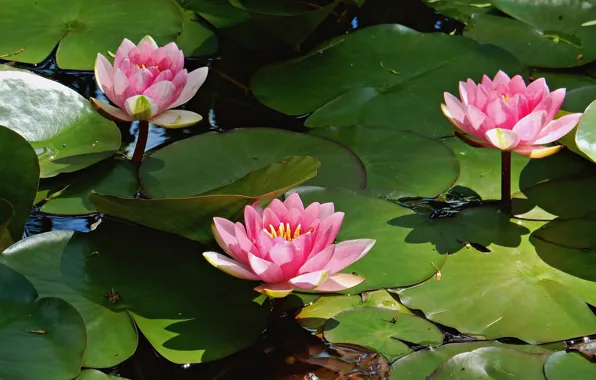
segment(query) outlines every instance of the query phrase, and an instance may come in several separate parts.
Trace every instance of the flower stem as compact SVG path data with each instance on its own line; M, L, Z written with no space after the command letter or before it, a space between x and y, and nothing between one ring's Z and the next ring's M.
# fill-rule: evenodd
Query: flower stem
M140 165L142 161L145 150L148 137L149 126L149 122L150 121L146 120L139 121L138 133L138 137L132 159L132 163L136 165Z
M501 151L501 192L502 212L507 214L511 214L511 151Z

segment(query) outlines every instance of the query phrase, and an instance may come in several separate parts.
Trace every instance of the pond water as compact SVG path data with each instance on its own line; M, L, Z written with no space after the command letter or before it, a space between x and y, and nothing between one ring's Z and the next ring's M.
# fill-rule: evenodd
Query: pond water
M384 24L400 24L420 32L461 35L465 24L440 13L419 1L369 0L361 7L351 3L341 4L300 46L300 50L287 48L258 52L244 47L224 37L219 39L219 52L215 57L186 59L186 67L190 70L207 65L210 69L208 80L196 97L183 107L203 115L203 120L192 128L166 129L151 125L146 150L152 152L179 141L209 132L224 132L238 128L271 128L296 132L310 131L304 124L311 113L291 117L259 102L247 87L255 72L263 66L299 57L330 38L370 26ZM143 335L139 333L139 345L133 356L112 368L101 368L104 373L136 380L233 379L373 379L407 379L407 363L402 367L393 367L395 372L403 370L404 376L391 372L391 366L398 355L390 359L362 345L345 343L333 344L321 339L320 325L310 326L307 320L321 318L314 309L300 318L305 330L295 321L295 315L316 298L306 296L285 299L285 304L271 303L273 311L266 330L254 345L225 358L198 364L175 364L163 358ZM474 167L474 153L466 148L454 148L450 139L445 139L459 160L457 176L459 186L445 198L407 197L408 192L379 197L421 213L431 211L430 219L453 217L470 205L478 205L487 192L493 194L494 186L470 189L465 174L458 172L462 166ZM25 237L31 237L48 231L67 230L90 232L103 223L110 224L114 218L97 213L81 215L56 215L42 211L43 202L36 205L25 226ZM16 63L16 67L27 69L67 86L86 98L106 99L96 83L93 73L58 69L53 53L47 60L37 65ZM401 240L415 245L432 243L432 251L452 254L451 248L442 247L423 220L402 212L383 214L382 207L379 218L389 217L385 224L407 228L412 232ZM502 236L469 233L479 240L457 240L462 246L456 249L488 254L492 252L488 246L493 243L513 249L527 231L512 233L508 220L505 226L500 222L494 222L495 230L505 231ZM537 345L550 340L540 337L526 342L537 344L531 347L523 340L515 338L502 338L494 345L505 344L525 350L524 355L545 355L548 350L561 350L573 345L596 339L596 330L586 329L595 335L575 336L547 345ZM553 177L545 174L552 165L558 169L568 164L581 175L596 173L571 152L562 152L559 161L550 161L524 177L534 184ZM442 343L467 344L474 345L482 336L466 335L447 325L433 322L441 333ZM134 150L139 123L118 123L123 138L119 154L131 158ZM424 350L432 345L432 338L415 340L390 336L388 340L404 343L406 352ZM397 291L383 294L383 305L397 305L398 301L411 296ZM428 261L438 272L429 267L424 270L440 281L442 263ZM413 315L425 317L427 304L412 309ZM520 260L517 267L503 270L531 273ZM61 181L60 177L41 180L49 188ZM511 309L534 303L540 304L540 299L527 299ZM483 228L493 222L481 215L476 217ZM399 174L415 178L419 173L402 169ZM455 286L447 297L464 297ZM366 304L369 293L361 293L358 303ZM424 138L435 137L431 128L423 131ZM479 167L480 176L498 177ZM399 165L417 167L414 158ZM360 208L377 207L371 202L354 208L354 212ZM380 63L382 69L400 75L397 71ZM589 280L590 275L573 273L582 280ZM439 233L456 236L451 229ZM467 271L464 265L457 273L462 275ZM137 198L148 198L146 194L139 192ZM237 315L238 323L242 323L243 315ZM397 323L390 318L382 323ZM552 262L560 263L553 253ZM475 215L465 223L474 223ZM449 176L447 167L441 175ZM235 313L234 307L230 307L229 313ZM431 315L443 312L435 309ZM586 295L582 300L593 300ZM418 281L405 282L412 285ZM592 313L596 310L589 304ZM545 281L546 274L539 281Z

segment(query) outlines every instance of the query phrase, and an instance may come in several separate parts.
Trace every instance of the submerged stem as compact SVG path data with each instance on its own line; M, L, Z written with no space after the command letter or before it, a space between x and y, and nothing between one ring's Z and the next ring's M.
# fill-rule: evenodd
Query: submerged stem
M502 212L507 214L511 213L511 151L502 151L501 154L501 192Z
M136 165L140 165L142 161L145 150L148 137L149 125L149 121L145 120L139 121L138 136L137 142L135 148L132 159L132 163Z

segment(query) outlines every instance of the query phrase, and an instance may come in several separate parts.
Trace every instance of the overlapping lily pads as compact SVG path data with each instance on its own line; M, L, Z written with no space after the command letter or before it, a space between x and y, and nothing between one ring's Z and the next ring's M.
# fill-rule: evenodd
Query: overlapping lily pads
M80 215L96 212L95 206L88 200L88 196L91 191L123 197L131 198L137 193L138 187L136 168L127 160L112 158L103 161L77 173L63 175L47 181L40 186L41 198L48 200L40 207L40 211L53 214L66 215Z
M211 132L186 139L167 146L146 157L140 169L139 177L145 193L152 198L170 198L194 196L229 184L241 178L250 172L274 163L282 162L292 156L311 156L320 161L321 166L316 177L308 184L319 186L338 187L352 189L362 189L365 184L365 174L361 161L348 149L336 143L318 137L287 131L262 128L238 129L223 133ZM259 181L276 179L263 177ZM259 191L258 187L254 186L253 191Z
M588 380L596 377L596 365L590 362L577 353L557 352L548 357L544 366L544 370L547 380L583 379Z
M286 114L297 115L315 111L305 122L308 127L363 125L389 127L401 130L409 130L431 137L442 137L450 134L450 128L439 108L443 91L456 92L458 81L470 78L478 81L483 74L492 75L501 69L512 75L524 72L524 67L509 53L493 46L482 46L469 39L437 33L423 34L399 25L380 25L363 29L328 41L303 57L261 69L256 73L251 82L251 89L262 103Z
M483 347L496 347L530 353L550 353L551 351L543 347L530 345L510 345L501 343L494 341L476 341L478 342L455 343L443 345L436 348L430 347L429 349L418 351L396 361L392 366L392 370L390 379L395 380L423 380L433 373L436 368L455 355L466 352L470 352Z
M0 319L0 378L17 380L36 379L58 380L71 379L78 375L86 344L85 326L80 314L74 307L62 299L50 297L38 299L38 294L32 284L18 272L0 263L0 308L2 312Z
M285 157L287 161L280 163L275 163L249 173L242 178L225 186L211 190L208 194L193 197L153 199L133 199L92 193L89 198L99 211L119 218L152 228L180 235L190 239L206 242L213 240L211 229L213 217L225 217L234 220L239 219L245 205L258 201L273 199L315 176L320 165L319 161L311 157Z
M97 370L91 369L87 369L80 372L82 373L74 380L112 380L116 379L121 380L126 380L125 378L118 376L112 376L105 374L102 372Z
M255 283L236 279L211 267L201 255L202 247L197 243L170 235L124 224L104 222L92 233L78 233L70 231L56 231L38 235L14 245L1 256L1 261L22 273L47 294L61 295L75 306L85 319L89 335L89 345L84 364L99 367L107 367L124 360L133 353L136 346L136 331L130 320L129 314L156 350L167 359L176 363L201 362L221 358L252 344L259 336L266 324L269 308L254 301L259 294L253 290ZM128 244L120 244L124 238Z
M584 112L579 124L575 129L564 138L562 142L572 150L581 155L594 162L596 162L596 100L593 100Z
M404 314L390 310L379 308L359 308L345 311L328 320L324 326L324 338L333 343L349 343L361 345L373 349L391 359L407 354L411 350L405 342L421 345L440 345L443 341L443 334L435 325L422 318L412 315Z
M183 34L183 47L186 54L196 53L209 54L214 52L214 44L208 41L213 37L213 32L206 28L187 24L191 21L184 16L180 7L172 0L104 0L100 2L88 0L43 1L27 0L21 1L1 0L0 7L3 11L0 26L4 31L0 47L0 54L20 53L12 55L10 59L20 62L31 63L38 63L45 59L59 43L56 56L58 66L64 69L91 70L97 53L105 53L116 50L124 37L138 42L144 35L152 35L160 45L177 40L179 33Z
M353 294L372 289L411 285L427 279L436 272L436 267L441 268L447 256L440 254L428 238L444 240L428 223L426 216L416 214L409 210L387 201L372 197L340 191L311 189L304 189L299 192L305 204L313 202L334 202L336 211L345 212L345 218L338 236L338 241L362 238L376 239L376 244L365 257L346 268L344 272L354 272L367 278L363 284L344 292ZM404 225L413 226L420 229L418 236L412 236L411 231Z
M0 123L23 136L34 148L39 159L42 177L53 177L60 173L74 172L91 165L112 155L119 149L121 141L120 131L115 124L99 115L87 100L72 90L58 83L30 73L15 71L0 71Z
M513 378L538 380L543 378L542 368L546 359L549 355L545 353L530 353L499 347L483 347L470 352L466 352L455 355L439 366L428 378L429 380L452 379L455 377L462 380L475 379L509 379Z
M365 192L370 195L390 199L397 199L407 196L435 197L444 191L456 180L459 170L459 165L454 155L449 148L439 141L427 138L411 132L406 132L385 128L363 127L335 127L315 129L314 134L339 142L351 149L362 161L366 170L366 183Z
M34 150L25 139L15 132L7 128L0 126L0 179L0 197L10 204L7 208L6 204L2 208L2 224L11 219L7 226L12 241L19 241L23 234L25 224L31 212L39 180L39 163ZM5 244L0 244L5 247Z
M459 241L474 242L477 238L493 236L495 243L489 246L489 252L483 253L472 248L460 250L456 255L451 256L441 269L442 277L440 282L430 280L420 285L402 290L399 295L403 303L410 308L421 309L429 319L455 328L464 333L488 338L515 337L530 343L538 343L562 340L593 333L596 329L596 317L585 303L596 304L596 282L588 281L558 270L546 264L535 251L540 247L535 247L528 241L527 233L541 226L540 222L516 221L519 230L505 228L506 224L495 225L495 219L507 224L509 219L489 208L466 209L454 218L436 221L435 227L441 229L459 219L468 230L468 235L460 235L461 228L448 228ZM477 217L464 220L475 213Z

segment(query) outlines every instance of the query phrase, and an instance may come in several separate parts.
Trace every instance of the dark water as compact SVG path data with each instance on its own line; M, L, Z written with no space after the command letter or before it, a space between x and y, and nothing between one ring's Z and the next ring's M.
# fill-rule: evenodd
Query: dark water
M300 47L300 51L287 47L281 47L265 52L255 52L238 45L222 36L218 36L220 45L219 55L215 57L188 59L186 65L189 70L206 65L210 66L209 78L199 93L186 107L203 115L203 121L190 129L170 130L155 127L151 128L147 146L148 151L159 148L181 139L210 131L224 131L236 128L265 127L304 131L303 120L307 117L291 117L281 114L258 103L246 88L254 71L263 65L296 57L326 39L364 27L384 23L400 23L422 32L444 32L461 31L462 25L438 13L415 0L370 0L361 8L343 3ZM274 319L260 341L250 348L227 358L199 365L175 365L160 357L142 336L135 355L115 368L105 370L106 373L138 380L239 379L387 379L390 364L379 355L362 347L328 345L297 325L291 313ZM91 96L105 99L96 85L92 73L58 70L52 56L40 65L18 65L68 86L87 98ZM87 232L101 221L102 215L97 214L74 217L65 217L47 214L34 210L26 226L26 236L53 230L73 230ZM119 124L122 135L122 151L130 157L135 147L137 125ZM448 341L464 341L470 339L449 328L444 328Z

